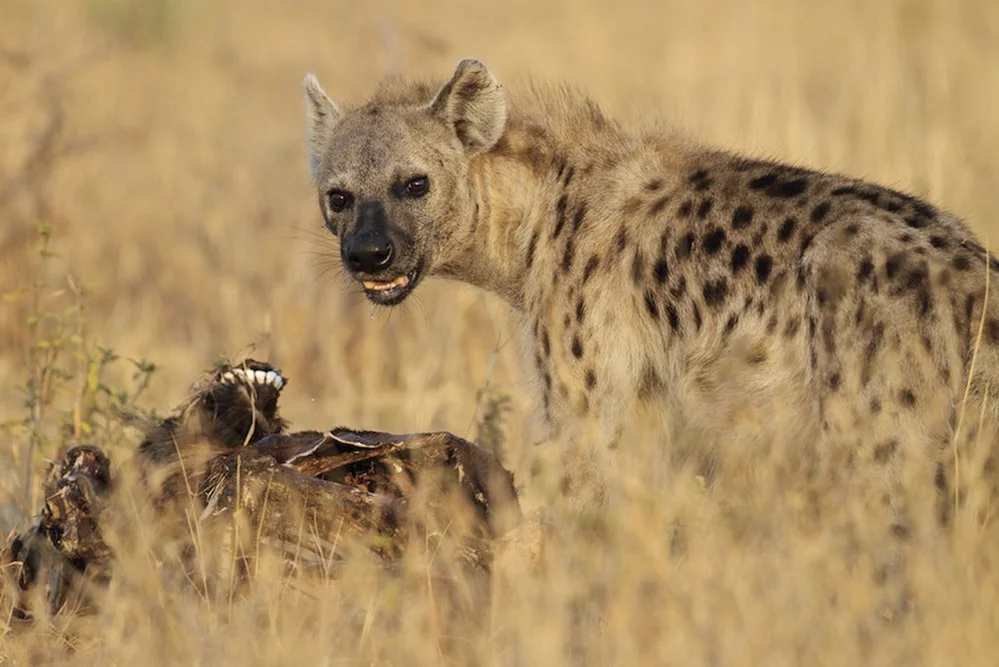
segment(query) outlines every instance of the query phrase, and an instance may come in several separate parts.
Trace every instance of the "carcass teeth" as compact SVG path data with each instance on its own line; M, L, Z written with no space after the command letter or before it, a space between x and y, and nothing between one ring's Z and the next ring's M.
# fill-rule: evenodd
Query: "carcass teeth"
M266 384L266 373L260 369L255 372L255 378L257 383L262 384Z
M235 382L235 376L232 371L228 371L223 374L223 380L226 382L230 383Z

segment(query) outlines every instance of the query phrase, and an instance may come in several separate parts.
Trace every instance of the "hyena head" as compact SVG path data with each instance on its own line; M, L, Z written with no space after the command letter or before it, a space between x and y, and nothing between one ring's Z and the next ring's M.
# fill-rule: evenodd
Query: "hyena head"
M308 158L310 170L317 186L320 206L327 228L340 239L341 260L352 276L363 285L368 299L380 305L394 305L403 301L423 277L461 260L458 255L467 247L475 208L468 178L470 159L492 148L503 134L507 118L507 104L503 89L481 62L469 59L460 61L451 79L435 93L432 88L405 87L403 94L376 96L370 103L344 112L328 97L313 74L305 77Z

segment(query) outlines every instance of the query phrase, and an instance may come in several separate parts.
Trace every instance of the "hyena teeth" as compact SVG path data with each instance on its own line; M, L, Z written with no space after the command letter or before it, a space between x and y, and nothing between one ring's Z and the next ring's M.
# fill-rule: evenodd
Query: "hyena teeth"
M277 374L273 371L268 371L266 374L266 382L270 384L274 384Z
M409 282L409 278L406 276L400 276L390 281L385 282L377 281L364 281L363 284L366 289L378 291L382 291L394 288L395 287L405 287Z
M266 384L266 373L258 369L255 373L255 379L257 383L262 384Z
M228 383L232 383L235 382L235 377L234 372L228 371L223 374L223 380Z
M278 389L280 389L283 385L284 381L282 377L280 375L276 375L275 380L274 378L273 385Z

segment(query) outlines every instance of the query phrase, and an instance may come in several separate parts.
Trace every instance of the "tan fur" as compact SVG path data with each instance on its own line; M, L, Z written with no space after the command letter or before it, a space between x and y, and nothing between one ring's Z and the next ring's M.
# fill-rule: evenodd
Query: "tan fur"
M428 274L456 278L498 293L524 314L527 350L553 439L566 443L596 437L602 448L614 446L637 409L666 416L676 433L697 433L698 455L709 472L732 447L763 446L778 436L814 456L891 485L902 475L901 461L915 462L923 481L949 494L950 446L958 422L980 321L985 331L972 376L965 426L977 427L985 396L999 394L999 316L995 285L985 303L985 275L998 266L958 218L911 196L849 178L741 157L661 134L629 133L605 117L594 103L568 90L536 88L507 101L481 63L466 60L435 97L434 87L395 81L330 127L310 125L310 135L325 137L310 150L321 201L331 182L366 196L385 198L387 174L414 160L426 171L440 196L419 203L388 201L389 218L414 238L412 252L426 259ZM465 86L466 97L448 105L440 100L460 88L471 71L477 86ZM335 234L350 235L353 220L326 215ZM796 415L774 434L774 410ZM987 401L987 427L995 422L995 402Z

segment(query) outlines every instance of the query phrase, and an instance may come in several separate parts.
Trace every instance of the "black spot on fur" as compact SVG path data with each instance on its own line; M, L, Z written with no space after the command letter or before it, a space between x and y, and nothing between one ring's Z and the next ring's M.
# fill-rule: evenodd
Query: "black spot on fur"
M873 451L873 461L880 464L886 464L891 458L893 454L897 451L899 444L897 440L892 439L877 445Z
M581 227L586 215L587 209L585 202L580 204L574 216L572 228L573 232L577 232Z
M574 237L570 235L567 241L564 252L561 265L563 272L568 272L571 268L574 257Z
M659 250L660 254L664 254L669 246L669 242L671 238L671 232L670 228L666 228L663 232L660 237L659 246Z
M669 269L665 257L662 257L657 260L653 271L654 277L657 283L661 284L665 283L669 275Z
M646 291L644 295L644 301L647 310L654 320L659 320L659 308L651 291Z
M548 357L550 354L550 340L549 335L547 329L543 329L541 338L542 340L542 347L545 357Z
M747 205L741 205L734 210L732 221L732 225L733 229L742 229L749 226L752 221L754 213L753 208Z
M670 196L663 196L655 201L649 208L649 215L655 216L660 213L665 209L668 204L670 200Z
M829 387L830 391L835 392L838 390L841 384L841 376L839 372L836 372L831 375L829 379Z
M773 173L767 173L767 174L760 176L749 181L748 186L750 189L757 190L767 188L776 182L778 178L777 174Z
M889 256L885 263L885 274L888 279L893 279L905 263L905 256L903 252L898 252Z
M800 318L794 316L788 323L785 329L784 333L785 337L790 338L797 334L797 333L800 328Z
M709 307L718 307L723 304L728 293L727 281L723 278L719 278L705 284L702 291L705 302Z
M929 219L919 215L910 215L905 218L904 221L909 227L916 229L920 229L929 225L930 221Z
M595 373L592 369L587 369L585 376L585 382L587 390L591 390L595 387L597 380Z
M678 216L681 218L686 218L690 216L692 211L692 201L688 200L682 203L678 210Z
M584 284L588 281L599 266L599 259L597 255L592 255L585 266L582 280Z
M859 232L859 226L855 223L847 226L845 231L848 236L856 236Z
M698 218L702 220L706 218L709 214L712 208L713 204L713 200L709 199L705 199L699 206L696 214Z
M778 240L781 242L787 242L793 234L795 228L796 222L793 218L787 218L782 224L778 231Z
M814 223L820 223L825 219L831 208L829 202L821 202L812 209L810 216L810 220Z
M623 252L627 244L628 238L626 229L622 226L616 236L615 241L616 248L618 253Z
M917 201L911 196L882 187L870 184L841 186L831 191L831 195L837 197L852 197L865 202L876 208L894 213L899 211L904 207L905 203Z
M679 330L680 323L679 316L675 307L672 303L668 303L666 310L668 319L671 329L675 332Z
M563 187L567 187L571 182L575 173L575 167L570 165L565 174L563 181Z
M702 325L702 316L699 308L696 302L693 306L693 313L694 317L695 327L699 332Z
M724 328L723 335L727 336L733 332L739 321L739 316L736 314L732 314L728 319Z
M702 181L706 180L708 177L708 171L705 169L699 169L690 176L690 182L695 184Z
M771 271L773 262L771 257L767 255L761 255L756 259L755 266L756 277L759 284L765 284L769 278Z
M930 237L930 243L932 247L939 249L945 249L949 247L948 241L944 238L938 235L934 235Z
M663 185L663 181L660 179L652 179L645 185L645 189L649 191L656 191L660 189Z
M916 398L914 393L908 389L902 389L899 394L899 398L902 403L907 406L914 406L916 402Z
M558 200L556 204L556 225L553 234L553 238L557 238L564 227L566 220L566 210L568 203L566 194L563 193Z
M737 273L746 266L750 258L750 250L746 245L740 244L733 249L731 256L731 266L733 273Z
M777 198L791 198L804 193L807 188L808 182L805 178L800 178L792 180L780 182L766 189L766 195Z
M678 299L683 296L686 292L687 283L685 276L680 276L680 278L674 286L670 288L670 294L674 299Z
M874 271L874 262L872 262L870 257L866 257L860 261L860 264L857 268L857 282L863 282L869 278Z
M582 344L578 336L574 336L572 342L571 347L571 351L574 357L578 359L582 357L583 351Z
M911 290L916 292L916 301L918 308L919 316L925 316L932 310L933 304L932 296L929 287L929 278L927 266L924 263L910 272L906 283L906 287Z
M582 324L585 316L585 302L581 296L577 302L576 309L576 319L577 323Z
M702 244L703 248L708 255L712 255L719 251L726 237L726 232L722 229L718 228L714 228L703 237Z
M539 233L536 229L531 237L527 252L526 263L527 269L532 266L534 260Z

